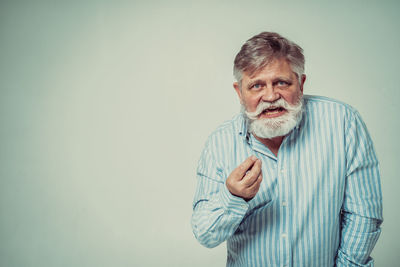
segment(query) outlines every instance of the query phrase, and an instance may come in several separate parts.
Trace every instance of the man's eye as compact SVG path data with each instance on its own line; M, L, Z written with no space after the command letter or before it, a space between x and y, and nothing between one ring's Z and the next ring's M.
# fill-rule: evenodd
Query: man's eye
M284 81L278 81L276 84L279 86L285 86L289 85L289 83Z
M278 85L282 86L283 85L287 85L287 82L281 81L280 82L279 80Z
M251 87L255 89L259 89L263 86L260 84L255 84Z

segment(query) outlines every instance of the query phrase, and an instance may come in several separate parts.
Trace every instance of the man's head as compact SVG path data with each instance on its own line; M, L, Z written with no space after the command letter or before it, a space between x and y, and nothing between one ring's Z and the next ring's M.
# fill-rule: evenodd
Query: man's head
M290 64L293 70L296 74L299 80L304 73L304 67L305 61L302 48L296 44L274 32L262 32L246 41L239 52L236 56L234 62L234 76L237 82L240 84L242 80L242 74L245 73L251 75L264 67L271 61L278 58L285 58Z
M302 98L303 86L305 81L304 68L304 57L302 53L302 49L297 45L275 33L264 32L249 39L242 47L235 59L234 66L234 74L237 81L233 84L241 102L246 116L249 122L249 131L261 138L272 138L285 135L291 131L298 123L301 119L302 113Z

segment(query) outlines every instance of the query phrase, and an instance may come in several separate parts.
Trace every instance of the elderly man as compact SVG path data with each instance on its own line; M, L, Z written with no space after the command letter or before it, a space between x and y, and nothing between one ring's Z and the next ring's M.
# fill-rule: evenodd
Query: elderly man
M242 105L242 113L222 125L210 135L200 158L197 171L197 186L193 207L192 226L194 234L202 245L212 248L227 240L227 266L294 266L314 267L335 266L373 266L373 259L369 256L380 234L380 226L382 222L382 201L378 163L370 136L358 112L347 104L325 97L302 95L306 77L304 73L304 56L300 47L276 33L264 32L251 38L243 45L234 62L235 89Z

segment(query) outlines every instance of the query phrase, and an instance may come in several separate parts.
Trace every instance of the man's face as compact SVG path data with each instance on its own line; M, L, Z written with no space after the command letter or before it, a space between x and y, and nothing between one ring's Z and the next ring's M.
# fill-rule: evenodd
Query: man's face
M234 83L234 87L246 112L245 112L250 121L250 129L261 128L266 128L255 132L256 136L263 138L271 138L287 134L297 123L301 117L301 102L303 91L303 87L305 79L305 75L302 76L300 82L289 63L286 59L274 59L265 67L251 76L246 73L242 74L242 83L240 88L238 83Z

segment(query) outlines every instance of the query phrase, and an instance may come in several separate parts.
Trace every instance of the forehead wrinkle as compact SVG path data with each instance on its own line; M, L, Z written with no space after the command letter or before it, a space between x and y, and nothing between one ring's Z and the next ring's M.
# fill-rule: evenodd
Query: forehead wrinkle
M280 80L278 79L287 80L291 80L295 79L296 76L294 72L292 71L289 73L285 74L279 73L275 75L274 73L270 74L268 73L265 75L260 76L262 77L257 76L260 75L262 71L259 71L251 76L247 75L245 76L248 76L248 83L252 83L256 81L265 82L265 80ZM295 77L292 76L294 75Z
M275 68L276 70L280 70L282 69L282 65L287 65L289 68L291 73L295 73L289 60L285 58L279 57L281 58L273 58L267 61L264 61L263 63L256 67L254 66L243 72L245 74L251 78L255 77L256 76L260 73L264 71L264 70L272 65L280 66Z

